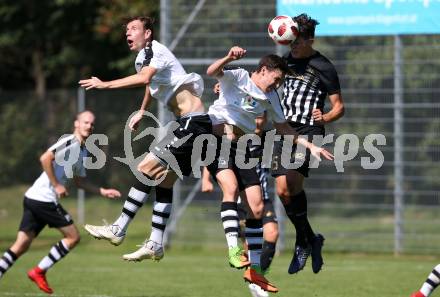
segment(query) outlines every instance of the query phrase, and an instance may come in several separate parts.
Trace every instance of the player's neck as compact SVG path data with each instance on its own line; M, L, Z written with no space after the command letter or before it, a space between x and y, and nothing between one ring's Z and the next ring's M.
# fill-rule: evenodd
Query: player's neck
M151 40L147 40L145 44L144 48L147 48L151 47L153 40L149 39Z
M81 136L79 132L75 131L73 132L75 133L73 133L75 137L82 146L85 142L85 138Z
M306 59L316 54L316 50L315 50L312 48L305 50L302 53L295 55L291 52L292 57L296 59Z

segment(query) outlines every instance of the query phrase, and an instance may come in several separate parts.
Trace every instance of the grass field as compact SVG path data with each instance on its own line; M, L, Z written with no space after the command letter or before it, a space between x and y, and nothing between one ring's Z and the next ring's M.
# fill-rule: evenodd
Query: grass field
M175 250L167 251L165 258L159 263L147 261L139 263L125 263L119 258L122 253L133 250L133 246L124 245L115 249L102 242L96 243L85 238L82 244L48 273L48 278L55 291L55 296L130 296L134 297L221 296L250 296L241 277L243 272L233 270L227 266L223 251L204 252ZM345 255L325 254L326 266L320 274L314 275L309 267L298 275L291 276L287 274L288 255L276 257L269 278L280 287L279 297L286 296L366 297L377 296L386 297L407 296L418 287L436 262L431 258L409 257L396 258L389 256L353 255ZM44 296L26 277L26 271L47 253L45 249L38 249L25 254L0 282L0 296Z
M120 247L114 247L105 242L92 239L81 230L82 240L77 248L49 271L48 278L55 291L55 296L122 296L143 297L226 296L230 297L250 295L242 279L242 271L231 269L227 264L225 247L212 243L224 241L220 224L211 237L203 237L206 242L199 244L178 245L166 251L165 258L159 263L148 261L137 263L126 263L120 259L122 254L133 251L149 232L151 206L147 205L139 214L130 227L130 231L125 242ZM388 297L407 296L420 286L430 271L438 262L438 258L426 256L403 256L397 257L387 254L357 254L325 253L325 265L323 271L317 275L313 274L309 264L304 271L297 275L287 275L287 267L290 260L290 253L286 252L275 258L268 278L280 287L280 292L274 296L282 296L369 297L373 296ZM13 268L0 280L0 296L44 296L26 277L26 271L37 264L39 260L47 254L51 245L60 238L55 230L46 229L34 243L30 251L17 261ZM14 241L21 214L21 201L25 187L0 190L0 247L2 252ZM87 204L87 222L99 223L101 217L112 218L119 213L122 202L113 202L102 199L90 199ZM62 204L75 216L75 199L66 199ZM189 241L197 241L197 237L191 238L191 231L179 232L179 237L188 237ZM191 223L196 226L201 223L196 219ZM197 226L192 233L197 233Z

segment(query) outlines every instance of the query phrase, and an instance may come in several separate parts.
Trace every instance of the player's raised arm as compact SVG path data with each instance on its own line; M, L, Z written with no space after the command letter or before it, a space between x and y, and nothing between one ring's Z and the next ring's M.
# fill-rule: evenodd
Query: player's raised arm
M209 76L216 77L221 77L223 74L223 67L227 64L235 60L239 60L240 59L246 54L246 50L240 47L236 46L235 46L231 48L226 56L216 61L208 67L207 71L207 75Z

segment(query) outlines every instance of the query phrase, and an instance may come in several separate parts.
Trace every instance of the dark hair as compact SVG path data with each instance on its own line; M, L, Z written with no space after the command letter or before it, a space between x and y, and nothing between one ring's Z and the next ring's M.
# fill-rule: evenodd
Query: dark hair
M298 23L299 31L299 36L307 40L308 39L313 39L315 35L315 28L319 23L317 20L313 19L309 16L304 13L297 16L293 17L293 20Z
M260 59L256 72L260 72L264 66L265 67L271 71L278 69L282 71L285 75L289 70L287 65L283 58L279 56L274 54L270 54L265 56Z
M133 21L138 20L142 22L145 30L150 30L151 32L151 38L153 41L154 37L154 33L153 26L155 22L155 19L151 17L143 16L132 16L124 19L124 26L126 27L128 24L129 23Z

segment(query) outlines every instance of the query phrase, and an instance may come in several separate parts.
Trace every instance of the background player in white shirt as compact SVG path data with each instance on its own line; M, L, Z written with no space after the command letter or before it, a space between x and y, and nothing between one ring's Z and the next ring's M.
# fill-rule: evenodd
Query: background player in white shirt
M260 182L255 168L244 171L238 169L235 163L235 155L240 153L235 144L240 137L247 133L254 133L256 127L255 118L266 112L279 133L297 135L295 131L289 126L284 117L276 89L281 85L288 67L280 56L274 55L265 56L260 60L257 70L250 75L245 69L223 70L225 65L244 56L247 51L237 46L230 49L227 55L208 66L207 74L218 79L220 83L220 96L208 110L213 123L213 132L219 139L223 136L232 141L231 152L227 160L217 157L215 162L206 167L216 179L223 193L221 215L229 250L229 262L232 267L242 268L240 261L241 250L238 246L238 236L239 220L237 210L237 202L238 192L242 191L240 196L249 206L250 214L256 219L261 219L263 211L263 202ZM252 266L246 270L244 276L245 280L258 285L265 290L272 292L278 292L276 286L270 283L263 275L267 270L275 251L276 238L268 238L266 233L265 238L271 245L272 253L266 253L261 259L261 264L257 267ZM329 152L304 140L296 138L294 143L299 143L310 149L312 154L318 158L321 154L328 159L334 158ZM227 167L220 166L222 162L227 163ZM216 154L221 153L219 145Z
M134 17L127 20L126 27L126 40L131 51L137 51L138 55L135 62L136 74L123 78L110 81L102 81L96 77L79 81L80 85L87 89L108 89L141 86L145 86L145 93L141 107L137 114L130 120L129 127L135 130L153 97L162 102L176 115L179 128L174 133L175 141L188 137L185 143L178 147L170 146L150 152L140 163L137 168L147 179L155 181L165 177L159 186L155 186L156 194L156 200L153 207L152 226L150 237L138 251L129 254L123 255L123 259L130 261L139 261L145 259L160 260L163 256L163 235L172 207L172 187L177 178L174 168L166 156L172 157L185 177L191 173L191 156L194 139L201 134L211 134L212 126L209 116L205 113L201 97L203 90L203 81L200 75L193 73L187 74L177 59L165 46L154 40L153 31L153 20L148 17ZM94 237L108 240L115 245L121 244L124 238L129 224L148 197L151 187L137 180L131 188L119 218L110 225L99 226L85 225L86 230Z
M120 192L114 189L101 188L90 184L85 180L86 174L84 166L84 157L88 156L84 145L85 141L93 131L95 118L92 112L85 111L78 114L74 123L74 134L62 138L41 155L40 160L44 171L25 194L23 205L24 211L16 241L3 255L0 259L0 279L17 259L27 251L33 241L46 225L57 229L65 236L52 247L48 255L41 260L39 265L28 271L28 276L42 291L51 294L53 291L48 284L45 277L46 271L65 256L80 241L80 235L71 217L59 203L59 199L68 196L67 186L73 181L76 186L108 198L120 197ZM78 158L70 169L56 162L56 160L64 159L67 154L75 154Z

